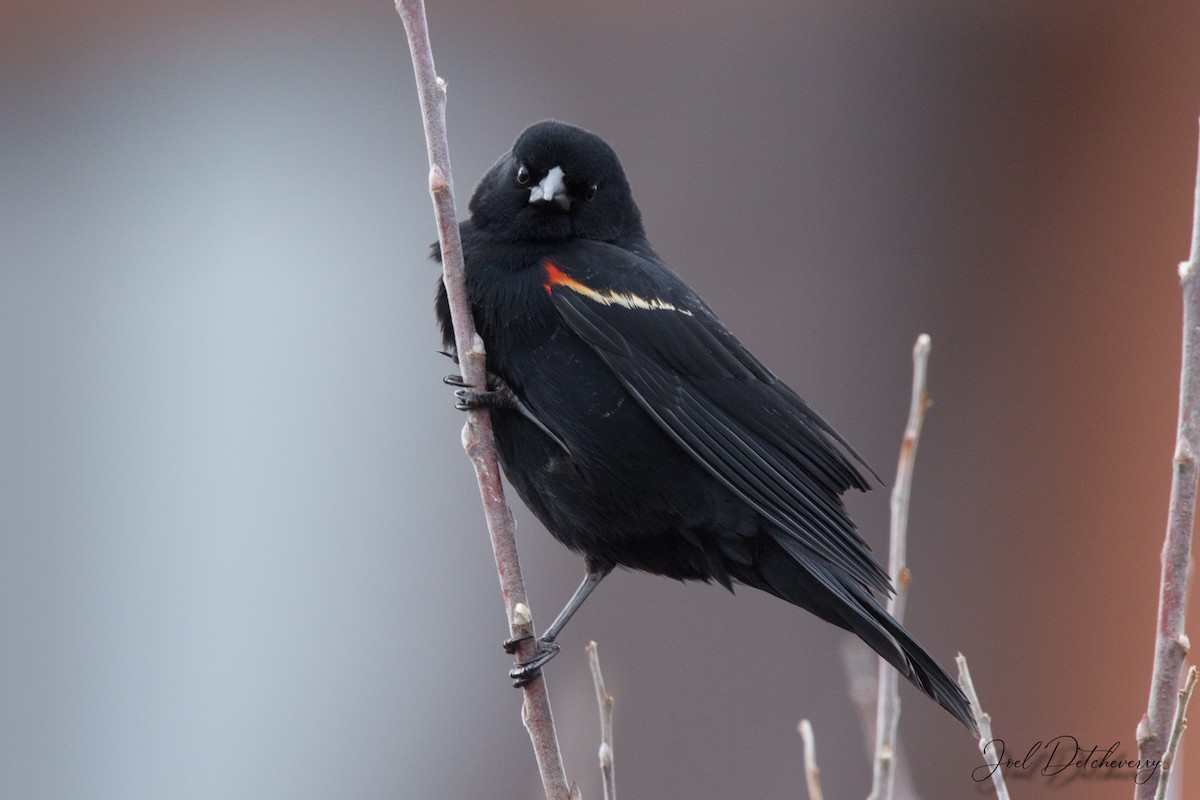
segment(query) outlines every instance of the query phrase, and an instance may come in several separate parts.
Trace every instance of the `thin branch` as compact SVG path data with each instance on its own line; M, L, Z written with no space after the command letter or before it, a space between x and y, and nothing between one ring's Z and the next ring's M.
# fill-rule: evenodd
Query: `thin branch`
M1183 338L1179 416L1167 529L1161 557L1162 564L1155 650L1148 708L1137 728L1138 756L1140 760L1161 760L1165 752L1178 702L1178 690L1188 643L1184 627L1197 488L1196 452L1200 447L1200 281L1196 278L1200 265L1200 162L1198 166L1190 259L1179 266L1183 300ZM1156 772L1135 788L1135 800L1150 800L1155 794L1162 775Z
M896 478L891 498L891 519L889 571L895 592L888 602L888 611L899 623L903 620L910 574L906 564L906 544L909 501L916 454L924 414L929 404L926 389L927 364L931 346L930 336L921 333L913 349L914 366L910 409L899 455ZM900 708L897 672L880 658L878 664L878 690L874 772L870 800L891 800L894 796L898 723Z
M798 725L798 729L803 741L803 755L805 767L806 780L809 800L824 800L820 782L820 773L816 761L814 733L810 721L803 718Z
M442 257L443 277L448 296L461 372L467 383L482 390L485 386L486 367L483 343L475 331L465 283L464 262L455 211L445 120L446 86L434 66L424 7L422 0L397 0L396 7L405 27L418 89L430 164L429 188L433 199ZM463 445L475 469L497 567L511 633L515 637L534 632L515 546L515 524L504 497L489 414L487 409L469 412L463 431ZM571 796L565 773L544 679L536 679L525 686L522 716L532 742L547 799L562 800ZM517 652L521 661L533 657L532 643L527 639Z
M980 734L979 746L986 763L994 766L991 773L998 800L1009 800L1009 796L1000 765L1000 760L992 733L990 715L982 710L982 706L970 675L966 658L960 653L955 657L959 672L958 681L971 705Z
M1196 667L1192 666L1189 670L1184 686L1178 693L1178 699L1174 723L1161 768L1162 774L1154 800L1165 800L1170 779L1170 772L1173 766L1180 739L1187 726L1186 712L1197 680L1198 673Z
M613 713L614 698L607 692L601 671L596 642L591 641L586 648L596 693L601 727L601 745L599 751L599 758L603 784L603 800L615 800L615 770L613 740Z
M847 677L850 696L858 714L866 748L871 749L875 744L875 731L877 726L878 682L878 656L864 645L857 637L849 634L844 637L841 654L844 671ZM906 756L903 742L897 742L895 754L895 769L893 797L897 800L919 800L920 796L913 785L911 772Z

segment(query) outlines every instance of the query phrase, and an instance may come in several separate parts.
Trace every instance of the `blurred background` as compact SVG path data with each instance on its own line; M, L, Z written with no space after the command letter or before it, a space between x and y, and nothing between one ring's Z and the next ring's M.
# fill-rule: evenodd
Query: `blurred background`
M434 235L421 124L403 28L390 3L8 2L0 11L0 798L537 798L540 787L499 642L507 633L472 472L463 454L431 308L437 270L425 257ZM1134 759L1136 725L1146 705L1177 405L1180 319L1176 266L1189 247L1200 92L1200 5L1043 2L672 2L604 3L458 2L429 9L435 55L450 88L449 126L459 209L479 177L528 123L551 116L594 129L621 154L656 248L761 358L827 416L890 483L906 412L914 337L932 335L931 408L919 451L911 516L909 628L947 665L962 650L1010 756L1059 735ZM813 720L826 797L865 797L871 766L840 659L845 635L769 597L617 572L569 626L548 676L568 768L587 798L600 797L597 716L583 646L595 638L616 704L617 783L628 797L804 797L798 719ZM991 796L971 775L982 759L954 720L905 686L900 730L917 787L926 798ZM531 605L544 626L576 585L583 567L514 501ZM1053 780L1026 769L1009 775L1014 798L1129 798L1130 771L1069 770ZM848 499L866 537L886 556L887 489ZM1200 736L1185 737L1185 771L1200 783Z

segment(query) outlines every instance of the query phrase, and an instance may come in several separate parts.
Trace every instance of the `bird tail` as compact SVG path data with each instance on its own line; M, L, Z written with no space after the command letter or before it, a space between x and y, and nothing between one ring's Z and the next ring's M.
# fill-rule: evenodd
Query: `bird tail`
M913 684L949 712L978 738L979 732L972 708L961 688L942 667L866 590L856 587L861 597L861 611L865 611L863 622L850 628Z
M779 549L769 548L755 560L753 576L738 575L739 580L808 610L825 620L856 634L879 655L918 688L944 708L978 737L978 730L970 704L960 687L920 644L885 610L868 590L851 579L842 577L836 567L819 563L810 555L801 562L791 554L786 544L772 537Z

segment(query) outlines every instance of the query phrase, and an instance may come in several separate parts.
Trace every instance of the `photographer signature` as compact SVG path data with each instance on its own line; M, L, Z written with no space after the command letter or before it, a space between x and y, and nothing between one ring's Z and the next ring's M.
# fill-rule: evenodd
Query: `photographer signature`
M1037 774L1049 777L1057 776L1070 769L1078 770L1080 774L1089 770L1100 771L1134 770L1134 779L1139 785L1150 779L1161 767L1161 760L1124 759L1116 756L1120 741L1115 742L1101 753L1099 744L1089 748L1082 746L1074 736L1062 735L1044 741L1040 740L1034 743L1023 756L1018 758L1006 757L1006 746L1003 739L993 739L990 744L994 746L995 760L973 770L972 777L977 782L987 781L998 768L1007 772L1036 770ZM1116 772L1107 772L1110 776Z

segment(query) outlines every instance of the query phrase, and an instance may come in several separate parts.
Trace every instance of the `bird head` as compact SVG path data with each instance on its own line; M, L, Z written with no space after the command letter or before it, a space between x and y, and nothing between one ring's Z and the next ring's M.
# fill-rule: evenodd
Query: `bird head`
M528 128L520 135L510 152L502 156L480 182L468 206L476 226L501 239L515 241L538 240L561 240L574 237L618 243L644 238L641 219L624 172L614 151L599 137L580 128L555 121L543 121Z

